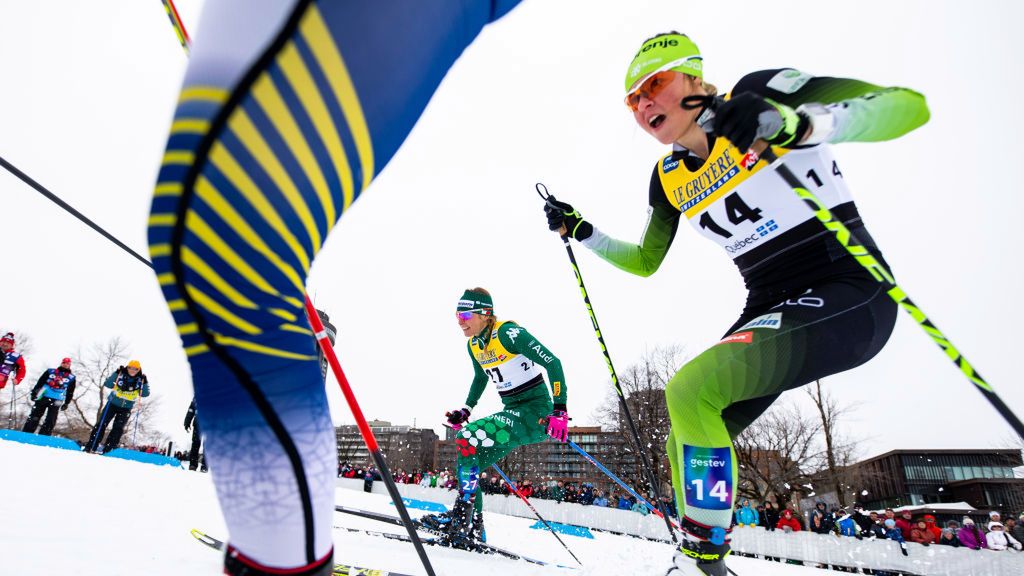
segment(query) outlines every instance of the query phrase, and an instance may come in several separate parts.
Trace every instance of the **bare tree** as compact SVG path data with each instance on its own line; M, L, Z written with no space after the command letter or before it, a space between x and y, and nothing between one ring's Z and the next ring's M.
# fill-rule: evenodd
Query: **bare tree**
M862 481L855 477L850 466L856 462L858 455L857 443L845 437L838 429L839 421L857 408L855 404L840 406L836 398L822 388L821 381L817 381L806 389L808 395L816 406L820 420L820 426L824 447L814 468L820 471L819 475L835 493L842 508L847 505L847 492L844 487L848 488Z
M743 431L733 442L739 466L739 485L737 489L737 496L763 502L773 496L781 504L795 501L799 495L811 491L811 472L816 459L820 457L817 439L821 426L814 418L806 417L795 405L781 404L772 407Z
M626 449L635 455L635 470L642 470L641 450L645 451L648 460L653 466L657 481L661 484L670 481L671 473L668 462L664 457L666 441L671 430L671 424L665 394L666 385L686 360L685 349L676 345L656 348L645 353L640 360L619 373L619 382L640 438L639 447L627 423L616 393L612 390L596 411L595 417L601 425L620 432L626 443ZM652 493L646 474L640 474L634 485L643 488L643 492ZM622 474L622 470L616 470L616 474Z

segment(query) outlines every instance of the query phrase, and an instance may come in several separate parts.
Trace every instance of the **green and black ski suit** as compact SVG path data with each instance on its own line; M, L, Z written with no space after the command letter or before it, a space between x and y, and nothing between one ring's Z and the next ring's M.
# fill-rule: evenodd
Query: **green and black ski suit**
M470 422L460 430L456 439L460 488L460 493L464 498L476 492L475 505L477 511L482 511L483 499L477 489L479 473L519 446L541 442L546 439L546 418L555 409L565 410L567 392L560 360L524 328L511 321L496 321L491 328L468 341L467 348L474 365L474 377L466 402L467 408L474 408L488 383L493 383L502 399L504 407L502 411ZM547 372L551 387L551 394L547 389L541 367Z
M762 161L749 170L743 166L743 154L725 139L709 136L709 156L703 159L678 145L655 165L650 184L650 218L639 245L614 240L596 229L583 243L602 258L628 272L648 277L658 269L684 215L697 232L718 243L736 263L749 291L744 311L716 344L683 366L668 384L666 394L673 428L667 443L679 513L696 532L730 526L738 472L732 440L771 405L781 392L857 366L871 359L885 344L895 324L896 307L880 286L825 228L789 186ZM903 88L885 88L854 80L811 76L790 68L749 73L731 93L753 92L794 108L806 103L821 103L831 111L835 124L827 143L880 141L898 137L924 124L929 116L923 95ZM865 241L875 258L883 259L863 224L828 143L814 146L773 150L856 236Z

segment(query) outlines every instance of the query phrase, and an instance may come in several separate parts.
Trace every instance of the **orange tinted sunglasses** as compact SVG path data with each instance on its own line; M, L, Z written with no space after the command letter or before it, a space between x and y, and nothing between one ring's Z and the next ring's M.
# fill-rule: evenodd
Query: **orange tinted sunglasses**
M631 110L637 111L641 96L651 100L658 95L662 90L670 84L675 77L676 72L669 70L656 72L648 78L635 90L627 94L625 99L625 103Z

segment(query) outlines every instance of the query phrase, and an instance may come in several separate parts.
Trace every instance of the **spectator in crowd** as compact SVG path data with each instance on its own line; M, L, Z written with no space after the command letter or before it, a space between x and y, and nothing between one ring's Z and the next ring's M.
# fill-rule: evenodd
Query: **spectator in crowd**
M809 530L815 533L824 534L831 532L833 526L833 522L830 517L824 501L819 501L815 503L815 508L811 513L809 519Z
M896 521L892 519L886 519L883 523L885 527L885 538L898 542L900 548L903 555L907 556L908 554L902 534L902 531L896 527ZM875 576L889 576L893 573L882 571L875 570Z
M76 383L76 377L71 371L71 358L64 358L59 367L46 370L40 377L30 393L34 403L32 410L23 427L24 432L35 433L41 418L45 411L45 419L39 433L40 435L49 436L52 432L57 420L59 410L64 411L73 399Z
M14 385L20 384L24 378L26 371L25 361L21 354L15 351L15 335L11 332L7 332L0 340L0 391L5 387L9 379L13 378Z
M628 510L632 508L632 503L626 494L620 494L618 498L617 507L619 509Z
M579 499L579 503L583 505L591 505L595 497L593 485L589 483L585 483L582 488L580 492Z
M782 512L782 516L777 524L777 528L781 529L787 532L795 532L800 531L802 527L800 522L791 509L787 508Z
M559 503L563 500L564 496L564 485L562 481L558 481L551 489L549 494L549 498Z
M871 522L866 531L862 535L862 537L885 539L885 533L884 518L879 516L877 512L873 511L869 513L869 518Z
M566 502L570 503L574 503L578 502L579 496L579 492L578 488L575 483L570 482L565 485L565 493L563 499Z
M948 527L941 530L941 535L938 541L938 545L945 545L955 547L960 547L961 544L953 528Z
M994 510L989 512L989 522L1002 522L1001 516L1000 512Z
M735 513L735 520L737 525L741 527L746 526L757 526L759 521L757 512L751 508L750 500L744 499Z
M765 510L766 520L765 525L767 530L771 531L775 530L781 517L780 509L778 503L770 501L765 504Z
M858 502L853 505L852 508L851 517L858 526L859 533L869 532L871 530L873 522L871 517L864 509L862 504Z
M92 430L89 440L85 448L86 451L96 451L105 434L106 428L112 420L112 426L103 448L102 452L107 453L118 446L126 423L136 402L142 397L147 397L151 394L147 378L141 370L141 365L138 360L132 360L125 366L121 366L105 380L104 387L113 389L107 398L106 405L99 420Z
M919 519L915 525L911 529L911 541L927 546L936 542L935 536L928 527L927 522L923 519Z
M936 525L936 519L933 515L929 514L925 514L922 518L925 523L928 530L934 535L936 543L941 536L942 528Z
M605 497L604 492L599 490L597 492L593 502L593 506L604 507L608 507L608 499Z
M1006 532L1012 535L1016 539L1021 542L1024 542L1024 515L1020 515L1022 516L1016 520L1012 519L1008 519L1005 526Z
M632 503L631 510L645 516L649 514L649 510L647 506L642 502L633 496L631 499Z
M204 453L200 459L201 436L199 424L196 418L196 412L195 399L193 398L187 411L184 421L184 427L187 433L191 429L192 433L191 444L189 454L189 470L196 471L200 466L201 459L201 471L204 472L208 471Z
M530 498L534 496L534 488L532 484L532 481L528 479L523 479L520 485L520 490L523 496L527 498Z
M363 477L364 481L364 492L368 493L372 492L372 487L373 483L376 478L376 472L373 466L369 466L366 470Z
M975 524L974 520L968 516L964 516L962 522L962 528L957 532L957 536L962 546L976 550L988 547L985 536L979 528Z
M902 532L903 542L910 541L910 533L913 527L912 516L912 511L908 509L909 510L904 510L899 513L899 517L895 522L897 528Z
M861 537L861 529L855 519L856 511L851 508L847 513L843 515L835 522L834 529L840 536L855 537ZM814 531L814 527L812 527L812 531Z
M1002 523L998 521L992 521L988 523L988 532L986 535L986 542L990 550L1001 551L1011 548L1020 551L1024 546L1021 542L1005 531Z
M766 511L764 504L758 504L755 509L755 511L758 517L758 521L757 524L762 527L769 529L767 525Z

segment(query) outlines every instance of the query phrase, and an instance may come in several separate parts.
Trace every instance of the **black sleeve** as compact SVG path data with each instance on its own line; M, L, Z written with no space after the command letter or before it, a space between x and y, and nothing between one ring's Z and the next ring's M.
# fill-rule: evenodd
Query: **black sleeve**
M35 385L30 392L30 397L35 398L39 390L46 384L48 373L48 371L44 371L40 377Z
M184 424L185 428L189 428L191 425L195 415L195 399L193 399L189 406L185 417Z
M75 376L71 376L69 385L66 393L66 397L64 403L68 404L73 401L76 385L77 379Z

